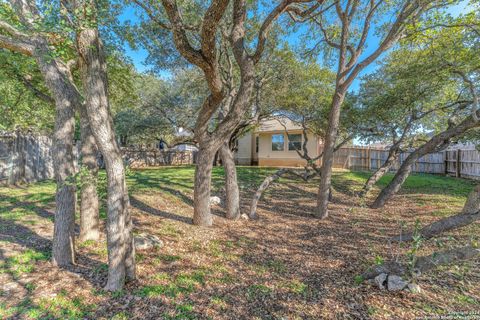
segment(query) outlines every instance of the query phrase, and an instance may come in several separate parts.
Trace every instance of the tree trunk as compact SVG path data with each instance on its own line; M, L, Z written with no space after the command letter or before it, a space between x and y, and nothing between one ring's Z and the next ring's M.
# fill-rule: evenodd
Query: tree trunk
M383 177L385 173L387 173L397 160L399 155L398 150L394 150L389 152L388 156L384 164L379 168L371 175L365 184L360 194L361 197L366 196L366 195L375 184Z
M325 140L323 154L322 158L321 177L317 200L317 208L316 215L323 219L328 217L328 206L331 182L333 160L335 148L335 144L337 137L339 125L340 110L345 96L344 90L338 89L333 98Z
M225 176L226 203L226 218L234 220L240 218L240 199L236 168L233 152L230 149L226 141L219 149L219 154L224 168Z
M442 219L422 228L419 233L422 237L428 239L444 232L462 227L470 224L476 221L480 220L480 184L469 195L461 213L459 214ZM411 232L404 235L400 235L393 238L394 241L409 241L413 240L414 233Z
M480 125L480 122L475 120L471 115L460 123L451 127L444 131L434 136L423 145L410 154L400 167L393 179L381 192L375 201L372 205L372 208L378 208L383 207L386 201L392 196L398 192L412 170L411 166L421 157L432 152L441 147L448 145L450 139L461 135L467 131ZM478 110L477 115L478 117Z
M260 186L257 190L253 198L252 197L252 202L250 207L249 218L252 219L256 219L258 218L257 211L258 202L266 189L268 188L270 184L281 177L281 176L289 171L289 169L285 168L284 168L277 171L273 174L265 178L261 185Z
M448 217L435 222L421 229L419 233L423 238L428 239L447 231L459 228L480 220L480 212L478 211L475 213L463 213ZM406 233L408 234L398 236L393 238L392 240L397 241L409 241L413 240L414 233Z
M475 214L479 212L480 210L480 185L477 185L474 190L470 193L462 210L462 214Z
M100 236L99 207L99 201L97 191L98 165L97 160L97 148L95 140L88 121L88 116L85 108L83 106L80 110L81 136L81 160L84 174L82 176L80 196L80 230L79 241L85 241L89 240L98 241Z
M127 147L128 137L127 135L121 135L120 138L120 142L122 147Z
M212 226L213 221L210 209L211 174L213 166L213 160L215 156L215 152L208 148L204 148L200 147L197 154L197 162L195 174L194 191L194 211L193 222L195 225L206 226Z
M65 68L52 55L45 40L40 37L35 40L35 48L34 57L45 80L45 84L54 97L56 110L54 134L54 150L53 154L55 177L57 185L55 198L56 202L52 255L52 260L55 265L63 266L75 263L74 240L74 230L76 203L76 187L73 180L75 173L73 146L75 120L74 115L75 108L80 104L78 93L70 81Z
M379 194L374 202L371 207L374 208L379 208L384 206L386 201L394 194L398 192L405 181L410 174L412 170L412 165L421 157L417 152L413 152L407 157L396 173L393 179Z
M108 280L105 289L111 291L121 290L125 282L125 278L130 279L135 279L134 246L132 232L133 227L129 210L129 202L122 156L115 137L112 119L109 108L106 66L102 44L98 34L98 29L87 27L77 33L77 44L80 55L80 69L86 96L86 102L87 112L91 128L98 146L104 158L106 167L108 184L107 191L107 238L109 269Z

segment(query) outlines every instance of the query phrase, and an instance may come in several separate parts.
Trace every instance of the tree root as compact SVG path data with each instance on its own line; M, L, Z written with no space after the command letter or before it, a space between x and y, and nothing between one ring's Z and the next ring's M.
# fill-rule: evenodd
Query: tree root
M424 256L417 258L413 267L394 261L390 261L378 266L374 266L361 275L364 280L372 279L383 273L390 274L394 274L400 276L406 275L409 270L418 275L426 272L441 266L460 261L463 261L475 258L480 256L480 249L472 246L466 246L431 254L433 255Z
M423 237L423 238L428 239L433 237L444 232L459 228L470 224L476 221L480 220L480 212L477 212L473 214L468 214L462 213L442 219L426 226L417 233ZM404 242L405 241L412 241L414 235L413 231L408 233L399 235L392 238L392 241Z

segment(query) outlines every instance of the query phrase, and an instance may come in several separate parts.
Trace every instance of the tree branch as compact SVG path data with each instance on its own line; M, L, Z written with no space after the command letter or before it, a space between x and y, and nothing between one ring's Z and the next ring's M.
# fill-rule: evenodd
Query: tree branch
M0 47L29 56L32 56L33 53L35 48L31 43L20 40L14 39L6 36L0 35Z

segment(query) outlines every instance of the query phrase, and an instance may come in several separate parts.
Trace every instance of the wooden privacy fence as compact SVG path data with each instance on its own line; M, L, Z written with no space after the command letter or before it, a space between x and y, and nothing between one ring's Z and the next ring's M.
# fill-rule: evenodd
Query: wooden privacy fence
M476 150L459 150L449 150L428 154L420 158L413 166L412 171L418 173L445 174L454 175L458 177L473 178L480 179L480 152ZM385 163L388 156L388 150L378 149L374 149L366 147L344 147L335 152L334 158L334 167L355 170L375 170ZM391 171L396 171L407 157L411 153L405 152L400 155L399 160L391 169Z
M0 134L0 183L5 184L30 183L54 178L53 151L53 142L51 138L47 136L41 136L30 134L22 134L18 132ZM172 165L186 165L196 163L196 151L178 151L142 150L122 149L125 164L134 167L161 166ZM78 140L74 149L74 154L77 160L75 163L77 173L79 169L79 153L80 143ZM102 168L102 162L99 155L99 163Z
M123 152L124 156L124 160L130 167L135 168L143 167L160 166L166 166L187 165L196 163L196 151L178 151L174 150L168 151L154 150L142 150L124 149Z
M53 160L52 156L53 150L52 140L48 137L44 136L36 136L29 134L22 134L15 132L10 134L2 134L0 137L0 183L13 184L20 182L25 182L29 183L49 179L54 177Z
M445 173L450 175L454 175L458 177L473 178L480 178L480 152L476 150L449 150L445 151Z

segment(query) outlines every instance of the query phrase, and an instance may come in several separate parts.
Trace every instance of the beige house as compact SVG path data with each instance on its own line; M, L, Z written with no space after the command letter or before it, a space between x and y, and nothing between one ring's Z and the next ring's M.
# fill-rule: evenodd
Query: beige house
M299 156L295 149L297 148L301 150L303 146L303 140L302 127L287 118L281 117L262 121L256 130L249 132L238 140L237 150L235 156L237 164L242 165L275 166L302 166L307 162ZM309 156L313 158L317 156L322 148L321 139L317 136L309 132L307 136L308 137L307 148Z

